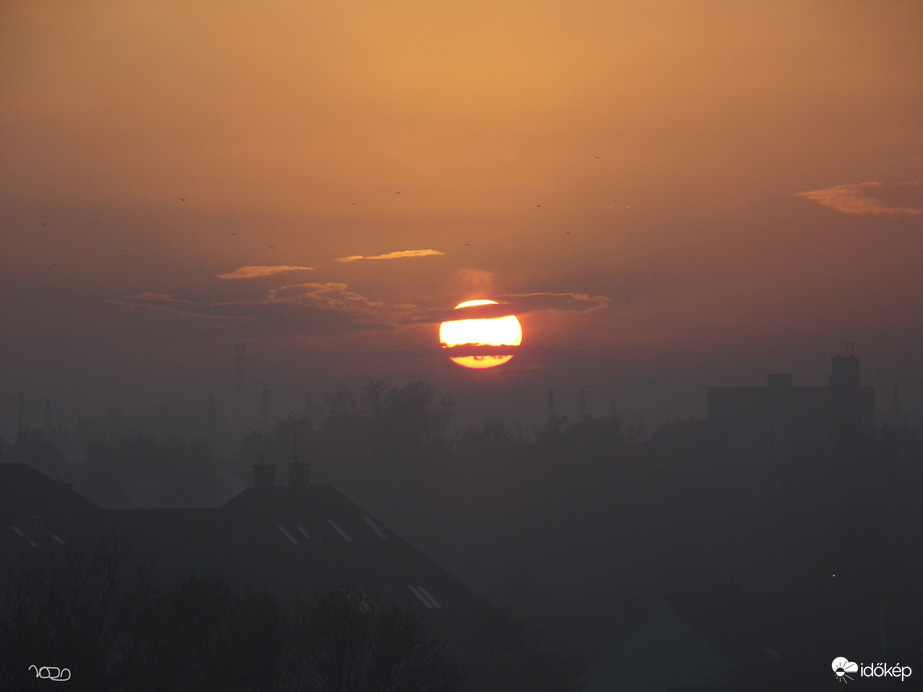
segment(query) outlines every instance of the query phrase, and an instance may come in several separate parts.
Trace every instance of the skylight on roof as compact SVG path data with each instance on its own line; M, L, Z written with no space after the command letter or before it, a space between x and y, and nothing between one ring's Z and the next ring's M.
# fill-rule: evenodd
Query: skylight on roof
M332 519L327 519L328 522L334 530L336 530L343 539L348 542L352 542L352 538L349 535L337 522Z
M300 522L295 525L297 529L307 541L318 542L322 542L322 532L318 529L307 530Z
M367 524L380 539L384 540L388 540L388 536L384 532L371 518L366 516L364 519Z
M295 536L285 527L281 523L276 525L283 534L291 543L295 545L299 545L299 543Z
M427 589L421 585L416 586L422 594L432 603L434 608L441 608L443 607Z
M432 595L427 589L420 585L409 585L408 588L427 609L437 609L443 607Z
M419 590L415 585L409 585L408 588L424 606L429 609L433 609L433 606Z

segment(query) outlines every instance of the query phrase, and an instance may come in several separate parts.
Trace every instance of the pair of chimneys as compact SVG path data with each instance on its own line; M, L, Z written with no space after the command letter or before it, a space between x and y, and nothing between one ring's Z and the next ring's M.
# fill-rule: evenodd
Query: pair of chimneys
M302 462L288 463L288 487L302 490L307 488L310 483L309 476L310 464ZM275 465L271 464L260 463L253 465L254 475L254 488L268 488L275 487Z

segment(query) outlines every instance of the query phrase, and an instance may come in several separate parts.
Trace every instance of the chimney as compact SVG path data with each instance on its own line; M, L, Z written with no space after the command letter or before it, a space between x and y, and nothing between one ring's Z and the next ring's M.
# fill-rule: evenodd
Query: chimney
M271 464L260 463L252 466L254 473L254 488L270 488L275 486L275 466Z
M294 462L288 464L288 484L290 488L301 490L306 490L310 483L309 477L310 469L310 464L303 462Z

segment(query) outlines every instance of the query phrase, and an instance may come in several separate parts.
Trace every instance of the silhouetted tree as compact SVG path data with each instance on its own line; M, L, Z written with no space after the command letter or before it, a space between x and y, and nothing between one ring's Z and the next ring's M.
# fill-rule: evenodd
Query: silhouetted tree
M124 620L120 662L122 687L127 690L190 690L217 689L235 691L269 691L283 689L286 636L286 613L276 598L262 593L237 593L226 581L211 575L192 575L148 592Z
M373 598L357 589L340 588L307 604L296 605L293 639L301 647L295 650L295 664L300 672L299 678L308 683L307 689L323 692L449 692L457 689L461 678L460 670L454 656L438 637L426 628L419 615Z
M111 662L119 637L119 616L133 607L133 577L128 576L125 546L112 537L99 536L49 552L35 552L25 555L17 566L8 566L0 593L0 688L12 690L47 689L47 683L28 670L29 665L67 668L72 672L67 689L86 690L112 689L116 678Z

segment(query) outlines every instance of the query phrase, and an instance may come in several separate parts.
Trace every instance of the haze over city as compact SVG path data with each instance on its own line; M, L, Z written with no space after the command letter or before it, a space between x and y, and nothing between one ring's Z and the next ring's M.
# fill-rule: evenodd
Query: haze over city
M820 689L877 666L920 675L923 561L923 357L923 4L915 0L583 0L205 1L8 0L0 4L0 687L27 690L67 675L75 689L411 689L429 692Z
M767 372L793 372L800 384L822 384L830 357L851 341L863 359L863 381L886 391L899 382L904 408L920 413L923 241L922 10L919 3L757 2L246 3L83 2L6 2L0 10L0 148L3 431L14 430L17 392L27 392L27 417L38 425L46 396L65 417L82 410L143 407L164 399L215 396L223 406L234 386L234 343L246 346L245 379L254 396L269 388L279 415L298 408L305 391L319 395L339 383L428 381L455 399L468 419L488 411L524 422L541 421L549 387L575 412L580 388L592 410L606 414L613 399L619 410L657 422L704 414L706 385L759 384ZM440 353L436 331L447 309L474 297L507 302L523 323L523 347L514 360L490 372L465 372Z

